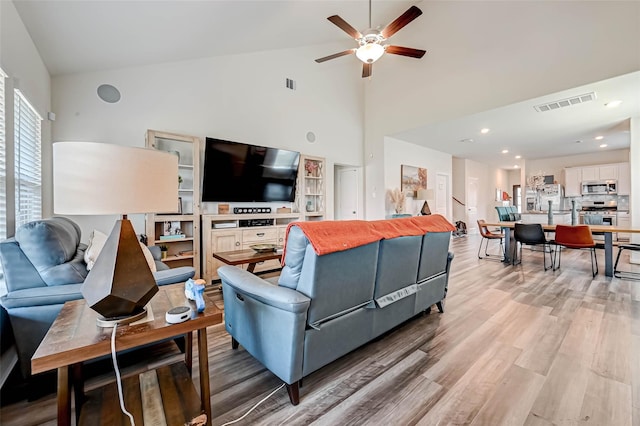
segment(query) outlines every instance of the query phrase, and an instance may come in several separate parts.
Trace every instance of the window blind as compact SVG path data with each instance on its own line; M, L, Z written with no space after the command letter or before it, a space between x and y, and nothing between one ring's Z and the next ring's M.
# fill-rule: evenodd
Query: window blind
M5 81L6 75L1 68L0 71L0 240L4 240L7 236L7 225L6 182L6 139L5 122L6 118L5 111Z
M19 90L15 90L14 111L15 122L14 126L15 138L15 191L16 205L15 214L16 228L25 223L41 218L42 204L41 159L41 123L42 119L33 107Z

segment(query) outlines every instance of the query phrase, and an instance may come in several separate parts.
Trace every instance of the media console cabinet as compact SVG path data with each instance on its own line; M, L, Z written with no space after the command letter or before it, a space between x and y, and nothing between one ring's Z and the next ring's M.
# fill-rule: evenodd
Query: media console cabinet
M204 257L202 278L209 283L218 279L217 268L225 264L213 257L213 252L220 252L250 249L250 246L257 244L275 244L279 246L283 245L287 226L290 222L299 221L301 217L301 213L264 213L260 214L253 214L201 215L202 240ZM256 264L255 272L280 268L280 260L274 259Z

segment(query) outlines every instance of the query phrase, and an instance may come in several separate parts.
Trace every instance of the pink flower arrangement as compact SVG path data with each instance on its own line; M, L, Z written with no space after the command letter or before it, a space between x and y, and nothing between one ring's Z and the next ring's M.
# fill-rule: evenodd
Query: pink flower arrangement
M307 175L314 175L316 171L318 168L318 164L317 162L309 161L305 161L305 169L307 173Z

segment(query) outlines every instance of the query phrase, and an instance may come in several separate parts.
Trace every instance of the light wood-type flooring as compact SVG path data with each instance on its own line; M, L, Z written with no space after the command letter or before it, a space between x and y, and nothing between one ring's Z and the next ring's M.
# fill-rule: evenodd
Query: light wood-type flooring
M451 248L455 253L444 315L434 308L431 314L417 317L380 338L345 356L305 378L298 407L290 405L286 390L282 388L236 425L434 425L438 424L505 425L629 425L640 426L640 282L604 277L604 252L598 251L600 274L592 280L588 252L573 250L563 252L561 270L543 271L541 253L524 250L523 264L515 267L476 258L480 236L453 238ZM282 383L241 348L234 351L223 326L209 329L209 355L214 426L239 417ZM0 408L0 424L8 425L55 424L55 397L51 394L33 402L19 401ZM624 254L621 262L628 268L628 255ZM194 382L198 383L197 372L194 368Z

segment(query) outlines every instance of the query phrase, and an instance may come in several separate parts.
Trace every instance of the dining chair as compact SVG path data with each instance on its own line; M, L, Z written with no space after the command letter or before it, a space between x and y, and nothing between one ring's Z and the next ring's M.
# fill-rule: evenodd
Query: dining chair
M635 272L618 270L618 265L621 255L624 250L636 251L640 251L640 244L634 243L628 243L624 244L618 244L618 252L614 266L614 276L621 279L636 280L640 280L640 272Z
M486 221L480 218L477 222L480 233L482 237L478 251L478 259L485 259L502 261L504 258L504 246L503 242L504 238L504 233L495 233L489 230L486 224ZM492 254L488 253L488 243L493 240L499 240L500 248L500 255ZM481 255L481 250L484 242L485 244L485 255L483 258Z
M508 221L510 220L509 215L509 211L508 213L507 207L501 206L496 206L497 214L498 212L498 217L499 221Z
M552 248L549 241L547 240L541 224L532 224L514 223L514 239L516 243L520 245L518 259L516 259L514 255L513 263L514 265L522 263L522 245L526 244L534 246L542 245L544 271L553 268ZM546 254L549 253L551 265L547 268L546 259Z
M589 249L591 258L591 262L592 276L594 277L598 274L598 269L596 253L596 244L594 240L589 225L580 225L572 226L558 224L555 230L555 238L551 243L556 245L555 255L553 260L554 270L560 269L561 253L563 248L576 249Z

